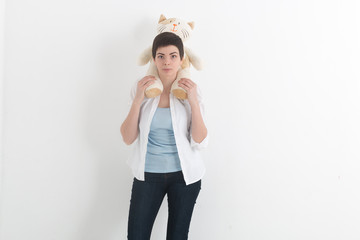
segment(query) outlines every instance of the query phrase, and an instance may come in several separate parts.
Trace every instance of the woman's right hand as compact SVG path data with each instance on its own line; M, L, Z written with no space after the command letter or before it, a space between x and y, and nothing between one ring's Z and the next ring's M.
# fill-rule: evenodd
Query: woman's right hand
M141 104L145 96L145 91L147 88L148 87L154 83L156 78L154 76L148 75L150 76L146 76L140 80L137 84L136 94L134 100L134 102Z

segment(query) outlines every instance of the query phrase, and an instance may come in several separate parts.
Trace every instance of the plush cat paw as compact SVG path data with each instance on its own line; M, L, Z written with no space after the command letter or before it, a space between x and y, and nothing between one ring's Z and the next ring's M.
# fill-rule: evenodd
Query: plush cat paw
M186 90L185 90L181 88L177 88L179 89L174 89L172 90L172 94L177 98L183 100L187 99L187 94Z
M148 98L153 98L158 96L162 93L161 89L157 88L153 88L145 91L145 96Z
M183 100L187 99L187 91L184 89L180 87L179 88L178 81L181 79L179 78L175 80L171 88L171 91L174 96L179 99ZM179 74L180 76L182 72L180 72Z
M163 87L162 83L160 79L156 79L154 83L148 87L147 88L145 91L145 96L148 98L153 98L158 96L162 93L163 89Z

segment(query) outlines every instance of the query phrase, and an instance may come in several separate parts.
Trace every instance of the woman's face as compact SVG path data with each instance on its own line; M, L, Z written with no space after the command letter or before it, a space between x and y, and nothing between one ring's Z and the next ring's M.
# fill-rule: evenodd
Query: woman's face
M179 51L177 47L173 45L169 45L169 46L160 47L157 49L155 57L154 62L157 68L160 78L164 77L168 78L173 77L175 81L176 75L182 63L182 61L180 57Z

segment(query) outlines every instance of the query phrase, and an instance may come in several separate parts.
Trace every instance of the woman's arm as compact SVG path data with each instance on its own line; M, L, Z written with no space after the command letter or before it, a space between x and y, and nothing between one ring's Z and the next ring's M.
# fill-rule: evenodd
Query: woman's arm
M179 86L183 88L187 91L189 104L190 104L192 113L191 126L191 134L193 139L196 143L200 143L206 138L207 134L207 129L204 122L201 112L201 110L199 102L197 96L197 86L194 82L189 79L185 78L183 78L179 80Z
M122 124L120 128L120 130L123 140L127 145L131 145L136 139L139 133L139 129L138 122L139 124L140 107L145 95L144 93L146 88L155 82L155 77L151 76L146 76L141 80L137 83L137 87L135 96L133 97L132 95L132 101L133 99L132 105L127 117L126 118Z
M200 107L199 103L191 105L192 114L192 118L191 122L192 126L192 137L195 142L200 143L204 140L207 135L207 129L204 122L203 118L201 114Z
M141 102L140 104L134 101L132 104L131 108L127 117L122 124L120 130L123 140L127 145L131 145L134 142L138 135L139 131L138 127L139 117L140 108Z

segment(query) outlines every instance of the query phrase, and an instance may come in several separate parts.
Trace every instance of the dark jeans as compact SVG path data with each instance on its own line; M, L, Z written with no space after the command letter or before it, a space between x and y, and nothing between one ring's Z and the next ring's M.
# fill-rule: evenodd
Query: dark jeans
M149 240L151 235L153 224L164 197L167 193L168 204L167 240L183 240L188 239L188 235L191 218L195 203L201 188L201 180L190 185L186 185L181 171L177 172L171 173L145 173L145 181L140 181L134 178L131 197L128 224L128 240Z

